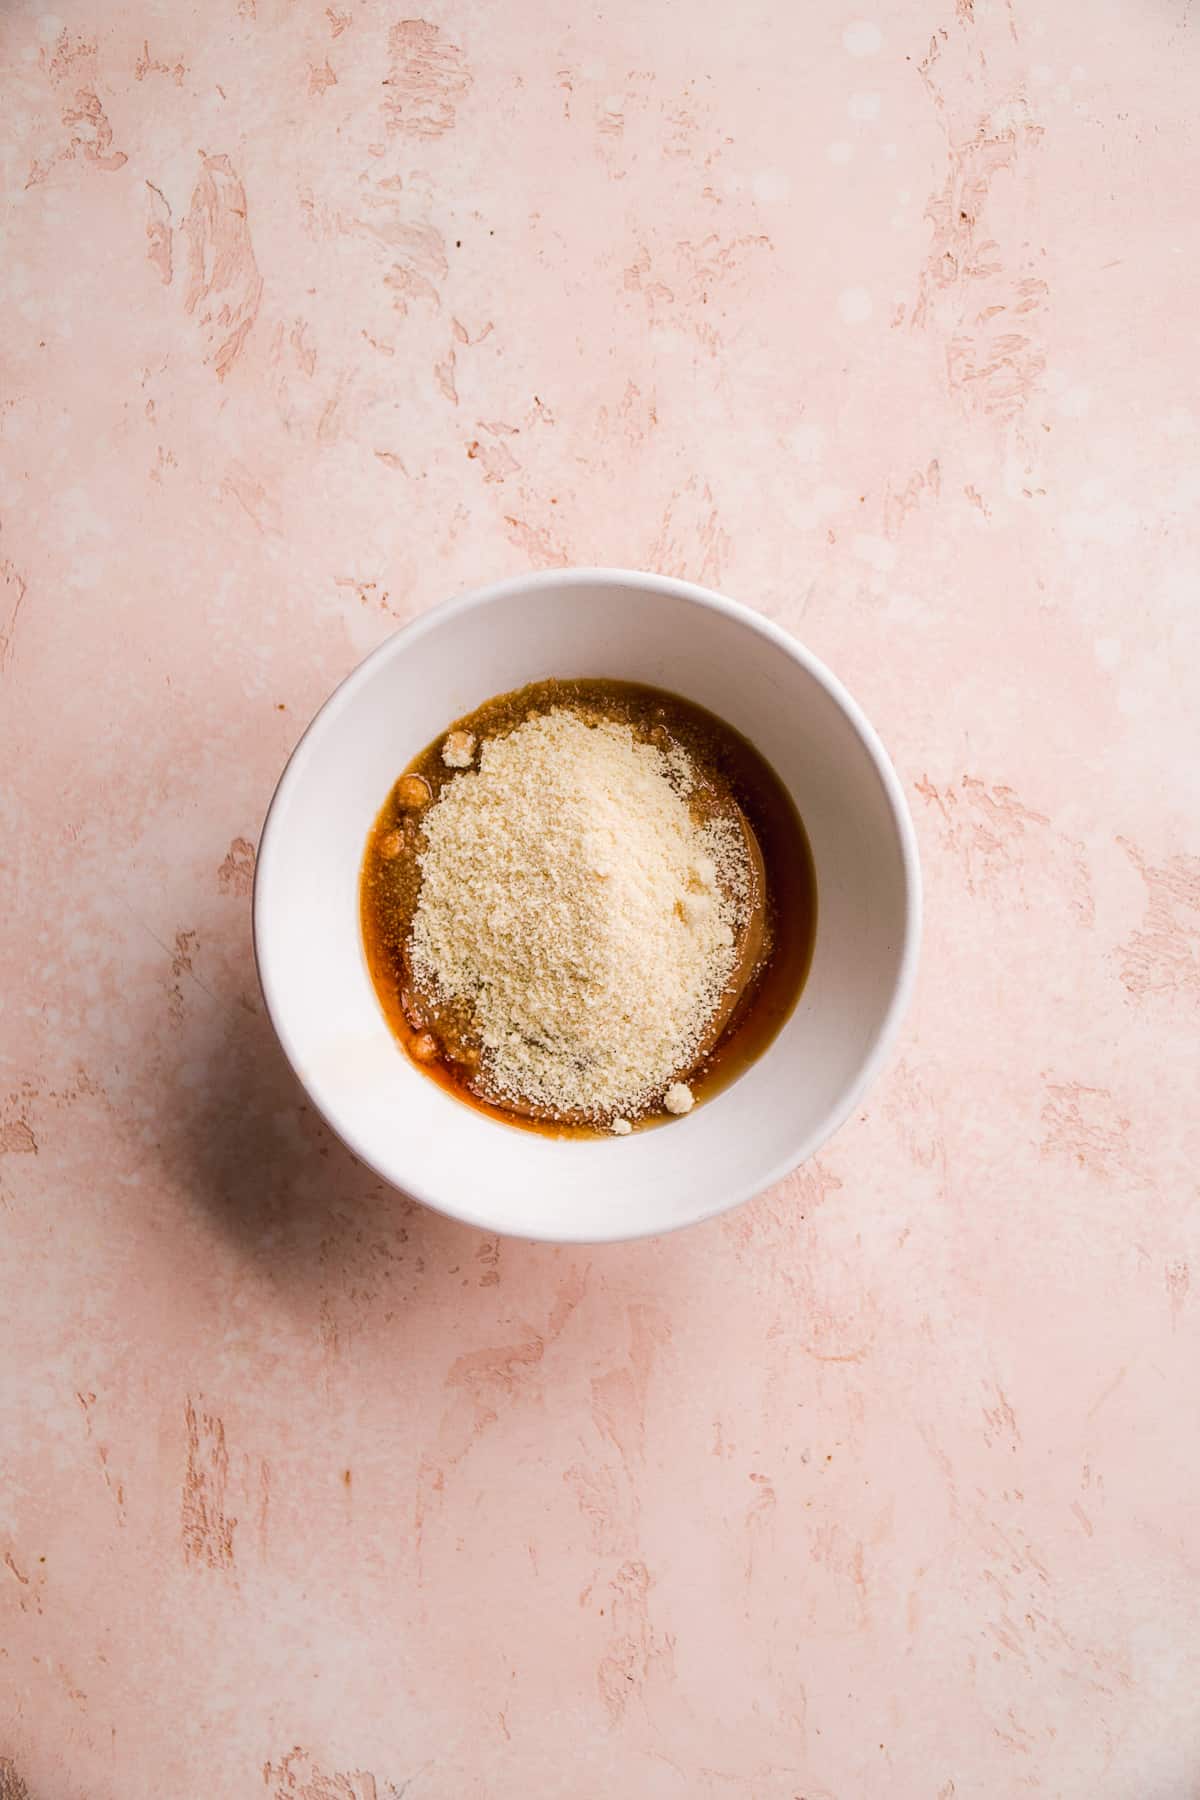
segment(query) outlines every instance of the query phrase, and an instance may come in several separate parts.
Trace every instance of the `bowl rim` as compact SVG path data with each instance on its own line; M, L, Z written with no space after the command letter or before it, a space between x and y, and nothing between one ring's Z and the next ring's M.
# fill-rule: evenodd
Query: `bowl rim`
M273 791L258 841L252 899L252 939L257 978L270 1024L297 1081L331 1131L356 1158L392 1188L427 1207L472 1228L534 1241L583 1244L627 1241L660 1236L711 1220L766 1191L812 1157L843 1125L880 1072L892 1048L915 985L922 931L923 891L916 832L903 787L879 735L855 699L832 671L788 631L746 604L682 578L623 568L572 566L517 574L438 603L383 640L337 684L308 724L288 758ZM284 799L314 754L318 734L342 712L380 664L400 656L427 635L453 620L492 607L531 589L595 587L617 585L679 599L725 617L765 639L818 683L848 719L867 751L883 789L900 849L904 887L904 939L891 997L854 1081L782 1163L687 1217L634 1230L574 1233L567 1229L534 1232L505 1228L480 1210L397 1178L338 1121L336 1111L299 1071L303 1064L284 1019L284 1004L270 977L262 875L269 863Z

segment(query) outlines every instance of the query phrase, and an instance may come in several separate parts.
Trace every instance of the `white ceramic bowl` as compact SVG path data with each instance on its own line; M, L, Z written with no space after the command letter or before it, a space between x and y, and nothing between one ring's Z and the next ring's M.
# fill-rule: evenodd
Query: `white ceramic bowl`
M444 605L388 640L345 680L314 719L283 773L261 836L254 896L255 947L264 998L282 1046L317 1108L351 1150L388 1182L435 1209L492 1232L559 1241L602 1241L659 1233L706 1218L755 1195L815 1152L847 1117L885 1056L913 983L920 927L920 880L914 832L900 785L874 730L836 679L789 635L739 604L679 580L614 570L564 570L513 579ZM413 1067L389 1031L366 970L358 917L359 871L369 829L394 777L451 722L495 694L547 676L631 679L672 690L706 707L751 739L787 785L809 833L817 879L818 921L811 973L796 1009L768 1050L738 1080L680 1121L621 1140L555 1140L498 1123L454 1099Z

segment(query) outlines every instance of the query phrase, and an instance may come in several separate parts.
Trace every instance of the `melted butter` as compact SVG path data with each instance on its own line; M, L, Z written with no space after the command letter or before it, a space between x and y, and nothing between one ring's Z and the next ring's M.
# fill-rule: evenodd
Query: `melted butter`
M455 722L397 775L418 776L428 785L432 801L461 772L444 764L441 749L450 730L467 731L479 740L509 733L526 719L561 706L594 718L626 723L642 741L680 745L699 779L692 803L695 811L733 819L743 835L753 872L750 904L736 935L736 964L691 1065L677 1072L701 1102L733 1080L767 1048L798 1000L810 965L816 922L816 886L807 838L789 796L770 767L745 739L704 709L661 690L623 682L596 680L549 680L497 697ZM555 1137L608 1135L578 1115L546 1117L533 1108L490 1099L472 1044L470 1024L416 989L405 951L420 889L420 816L402 807L394 785L376 820L366 847L360 886L361 927L371 978L393 1033L422 1073L487 1115ZM662 1122L663 1113L638 1124Z

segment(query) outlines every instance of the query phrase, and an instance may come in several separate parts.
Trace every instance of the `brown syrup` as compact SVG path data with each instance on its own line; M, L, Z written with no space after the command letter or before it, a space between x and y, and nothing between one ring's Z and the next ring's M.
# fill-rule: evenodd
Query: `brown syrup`
M422 777L433 799L460 773L442 762L442 748L449 730L465 730L480 740L508 734L528 718L564 707L588 717L626 723L640 740L662 743L664 733L687 752L715 810L736 803L757 841L765 877L761 956L718 1040L686 1078L699 1104L732 1082L769 1046L796 1004L808 974L815 936L817 900L812 858L803 826L782 783L749 742L709 712L673 694L626 681L553 679L498 696L453 724L410 763L403 773ZM440 1020L435 1055L429 1060L430 1037L415 1001L405 951L420 890L420 815L401 807L394 784L368 838L360 882L360 917L368 970L390 1028L418 1069L473 1108L506 1123L554 1137L591 1137L608 1134L592 1125L535 1118L489 1102L472 1090L473 1067L468 1033L457 1042L452 1021Z

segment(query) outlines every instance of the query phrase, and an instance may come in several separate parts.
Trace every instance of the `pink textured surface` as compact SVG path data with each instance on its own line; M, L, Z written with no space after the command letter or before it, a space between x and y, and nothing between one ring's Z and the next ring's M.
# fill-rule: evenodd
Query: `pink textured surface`
M420 23L378 0L128 0L37 9L5 0L2 35L6 243L0 275L0 710L5 750L0 1151L0 1796L36 1800L469 1800L622 1794L645 1800L923 1800L1036 1793L1079 1800L1182 1800L1200 1783L1200 1567L1195 1049L1200 993L1197 775L1196 22L1184 0L783 5L440 6ZM380 1192L306 1114L275 1049L255 990L247 915L255 836L280 765L317 702L382 634L444 596L509 571L570 561L642 565L718 584L794 628L859 695L895 754L923 839L929 918L920 994L892 1070L819 1161L734 1217L669 1241L578 1254L481 1239Z

